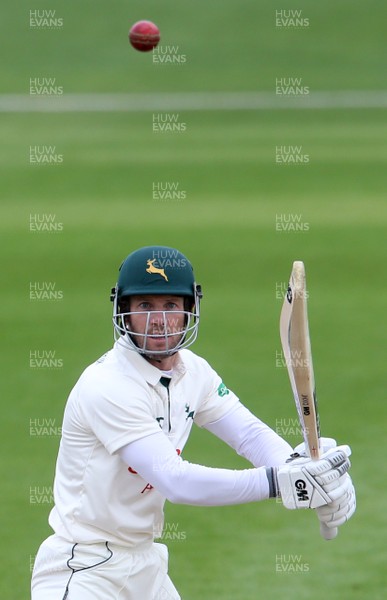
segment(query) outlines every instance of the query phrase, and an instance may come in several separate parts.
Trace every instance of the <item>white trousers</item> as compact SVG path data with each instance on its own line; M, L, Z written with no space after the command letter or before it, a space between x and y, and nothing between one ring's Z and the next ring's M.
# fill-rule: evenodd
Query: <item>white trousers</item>
M42 543L36 557L32 578L32 600L180 600L180 596L168 576L168 551L166 545L155 543L135 550L109 543L83 544L75 544L53 535Z

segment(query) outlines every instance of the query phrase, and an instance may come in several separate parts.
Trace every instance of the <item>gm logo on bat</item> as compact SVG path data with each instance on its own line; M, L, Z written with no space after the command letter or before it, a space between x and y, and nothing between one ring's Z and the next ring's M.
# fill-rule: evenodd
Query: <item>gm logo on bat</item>
M295 482L295 486L297 491L297 496L300 502L301 501L305 501L309 500L308 491L307 493L306 486L306 482L303 480L299 479Z
M310 414L310 410L309 399L307 394L301 394L303 411L304 416L309 416Z

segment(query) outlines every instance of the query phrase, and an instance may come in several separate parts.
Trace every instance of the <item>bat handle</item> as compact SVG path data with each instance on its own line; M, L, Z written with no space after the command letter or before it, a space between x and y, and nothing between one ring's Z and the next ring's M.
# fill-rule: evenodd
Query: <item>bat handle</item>
M338 528L331 528L327 527L324 523L320 523L320 532L322 536L325 540L329 540L333 539L337 536L338 532Z

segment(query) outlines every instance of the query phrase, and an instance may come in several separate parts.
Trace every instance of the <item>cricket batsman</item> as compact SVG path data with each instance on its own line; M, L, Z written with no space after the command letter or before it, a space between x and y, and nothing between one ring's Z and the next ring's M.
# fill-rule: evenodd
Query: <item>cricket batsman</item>
M310 460L302 444L295 453L289 444L246 408L205 360L188 349L197 337L200 316L201 286L197 284L190 261L176 249L151 245L134 251L122 262L116 286L112 290L115 342L113 348L84 371L70 393L65 410L54 484L55 504L49 516L49 523L54 533L43 542L37 554L32 579L32 600L178 600L180 596L169 577L167 547L153 541L162 535L164 501L201 506L217 506L256 502L279 497L288 509L306 508L315 509L318 519L328 527L335 528L346 522L355 511L355 492L348 472L350 448L328 440L319 460ZM236 470L207 467L184 460L183 450L194 423L222 440L252 464L251 468Z

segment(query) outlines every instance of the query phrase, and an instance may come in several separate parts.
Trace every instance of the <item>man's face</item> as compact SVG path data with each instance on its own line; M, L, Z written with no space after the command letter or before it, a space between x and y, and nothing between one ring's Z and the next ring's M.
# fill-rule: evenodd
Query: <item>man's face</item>
M139 295L130 297L130 313L136 313L126 317L126 324L130 330L135 333L132 336L133 340L140 348L150 352L154 351L161 352L175 347L181 340L185 326L185 315L181 312L173 312L176 311L184 311L184 298L180 296L164 295ZM146 345L144 349L144 334L147 334ZM169 335L166 340L165 333L177 335ZM137 333L142 335L134 335Z

